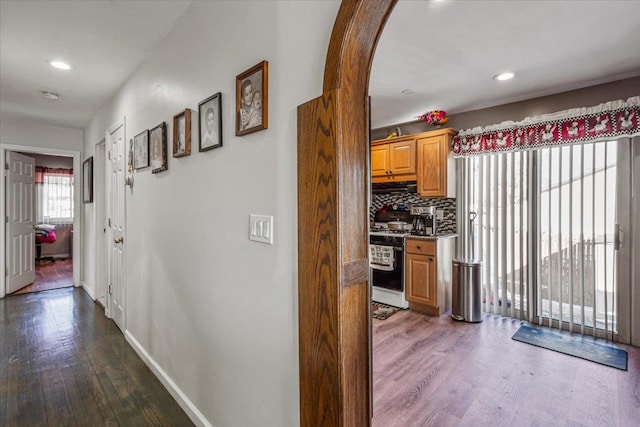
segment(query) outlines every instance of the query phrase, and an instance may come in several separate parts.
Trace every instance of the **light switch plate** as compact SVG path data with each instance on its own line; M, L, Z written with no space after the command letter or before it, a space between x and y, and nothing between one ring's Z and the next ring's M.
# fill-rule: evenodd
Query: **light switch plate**
M250 222L249 239L251 240L269 244L273 244L273 216L260 215L250 214Z
M440 220L444 218L444 211L442 210L438 210L437 208L436 213L436 219Z

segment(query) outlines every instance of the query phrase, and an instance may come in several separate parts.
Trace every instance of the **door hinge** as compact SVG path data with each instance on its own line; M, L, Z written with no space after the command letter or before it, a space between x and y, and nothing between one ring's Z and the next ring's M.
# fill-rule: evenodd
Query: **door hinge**
M108 151L108 160L111 160L111 151Z
M108 222L108 227L110 228L112 224L111 225L111 220L109 217Z
M109 294L111 295L112 293L112 286L113 285L109 284L108 289Z

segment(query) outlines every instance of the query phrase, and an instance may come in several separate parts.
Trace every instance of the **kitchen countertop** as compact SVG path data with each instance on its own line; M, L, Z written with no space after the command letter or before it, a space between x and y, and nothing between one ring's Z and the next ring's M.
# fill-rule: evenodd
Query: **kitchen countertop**
M407 234L406 239L427 240L435 240L447 238L453 238L458 237L458 234L454 233L441 233L443 234L430 235L430 236L426 235L422 236L423 235L408 235Z

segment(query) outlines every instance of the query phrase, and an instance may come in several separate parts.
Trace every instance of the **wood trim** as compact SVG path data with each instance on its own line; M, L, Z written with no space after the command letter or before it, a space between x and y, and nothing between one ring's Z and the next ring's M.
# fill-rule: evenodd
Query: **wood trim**
M368 258L363 258L363 259L354 261L343 265L342 276L342 281L343 287L348 287L360 283L367 282L369 278L369 263Z
M300 389L300 426L330 426L359 427L371 425L370 310L368 275L364 273L368 250L367 240L368 222L367 184L368 128L368 80L375 47L383 27L397 0L343 0L333 30L327 55L322 96L298 107L298 282Z

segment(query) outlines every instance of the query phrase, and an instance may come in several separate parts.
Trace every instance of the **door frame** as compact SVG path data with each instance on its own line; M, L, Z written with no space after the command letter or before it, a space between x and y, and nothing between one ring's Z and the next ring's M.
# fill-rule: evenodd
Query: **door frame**
M81 240L83 219L81 216L81 191L82 173L80 160L81 156L81 151L49 148L42 147L7 144L0 143L0 164L4 165L6 162L6 152L11 151L29 153L71 157L73 158L74 180L74 189L73 252L72 256L73 260L73 281L74 287L80 286L80 267L82 264L82 253L80 245ZM6 249L4 243L0 248L0 272L0 298L5 297L7 284L6 277ZM0 218L4 218L7 216L5 199L0 202ZM0 229L0 240L6 241L6 227L2 226ZM6 178L4 172L0 176L0 188L5 188L6 184Z
M111 183L111 161L109 157L109 152L111 141L111 135L121 127L123 128L123 158L125 162L124 169L126 175L127 159L126 121L124 115L117 120L105 131L104 182L104 192L103 217L105 221L109 218L109 194ZM105 247L105 256L104 261L106 281L105 296L106 301L105 310L105 316L112 319L111 310L111 299L108 292L108 284L111 280L110 272L111 270L111 248L110 244L112 236L109 226L104 237ZM127 245L123 243L123 263L122 268L123 272L122 285L122 302L124 307L122 321L122 333L124 334L126 330L126 320L127 316L126 309L126 258ZM123 226L122 230L123 237L126 233L126 193L123 191L123 198L121 201L123 208ZM123 181L122 185L125 185Z
M106 173L105 169L106 163L106 140L104 138L94 146L94 160L93 164L94 170L94 217L95 259L95 300L102 304L105 310L107 306L106 295L106 276L105 272L106 256L106 233L103 231L106 223L105 219L106 205L105 200L106 195L105 191Z
M358 427L370 425L372 414L369 402L371 391L370 368L370 303L369 299L368 228L368 87L371 66L377 42L397 0L343 0L338 12L329 44L325 67L322 95L298 107L298 311L299 347L300 425L305 426L325 425Z

